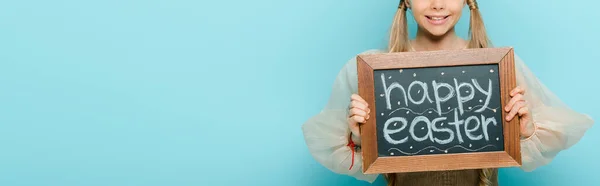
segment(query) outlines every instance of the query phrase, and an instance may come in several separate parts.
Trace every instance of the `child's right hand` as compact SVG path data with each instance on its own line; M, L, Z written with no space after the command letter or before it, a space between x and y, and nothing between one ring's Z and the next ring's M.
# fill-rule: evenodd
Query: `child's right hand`
M351 102L349 106L349 111L348 124L351 131L354 135L360 137L359 125L362 124L366 123L366 122L369 118L370 109L368 108L368 104L363 98L356 94L352 94L351 97Z

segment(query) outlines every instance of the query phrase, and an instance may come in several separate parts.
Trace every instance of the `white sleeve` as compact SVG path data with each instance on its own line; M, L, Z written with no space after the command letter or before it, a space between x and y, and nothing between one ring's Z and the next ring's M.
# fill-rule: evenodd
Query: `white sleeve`
M561 151L567 149L579 141L587 130L592 126L594 122L591 117L585 114L576 112L570 108L564 103L540 81L536 77L519 57L515 55L515 65L517 77L517 84L525 89L525 99L527 102L532 121L526 125L528 129L534 131L530 137L521 140L522 165L521 169L525 171L532 171L539 167L550 163L555 156Z
M348 124L347 125L348 109L352 94L357 92L357 85L356 58L351 58L345 65L338 74L334 82L331 94L327 104L319 113L309 119L302 125L302 129L305 141L308 148L313 157L322 165L333 172L351 176L357 179L373 183L379 174L363 174L362 169L362 155L359 151L354 153L354 159L352 150L348 145L348 139L351 134ZM371 52L374 50L370 50L366 52Z

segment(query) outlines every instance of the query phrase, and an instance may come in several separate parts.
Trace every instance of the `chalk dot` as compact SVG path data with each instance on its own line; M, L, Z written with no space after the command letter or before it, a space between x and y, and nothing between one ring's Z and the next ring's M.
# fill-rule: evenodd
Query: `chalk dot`
M400 69L399 72L402 73L403 71L404 70Z
M472 144L469 144L469 147L472 147Z
M394 153L392 152L389 154L394 155Z
M400 105L401 103L402 102L398 101L397 104Z
M441 72L441 75L444 75L444 72Z
M468 109L472 109L472 107L468 107Z
M462 73L465 73L465 71L462 71Z
M445 153L448 153L447 149L446 151L445 149Z
M496 112L496 109L492 109L493 112Z
M389 76L388 79L391 79L392 77L393 76Z
M449 111L451 108L452 107L448 107Z
M414 148L412 147L414 146L410 146L410 149Z
M499 138L497 136L496 140L499 141Z
M429 113L432 113L432 111L429 111Z
M416 73L413 73L413 77L416 77Z
M424 127L420 128L423 130L424 130Z
M418 93L422 92L420 91L422 90L418 90Z
M481 98L479 101L480 102L482 102Z
M409 111L407 111L406 114L409 114Z
M381 116L384 116L384 113L381 113Z
M493 73L495 71L492 69L490 69L490 73Z
M466 91L466 93L469 93L469 91Z
M445 125L443 124L445 123L441 123L441 126Z
M380 97L384 97L384 94L380 94Z
M433 152L435 150L430 150L430 152Z
M396 122L392 125L395 126L397 125L397 122Z

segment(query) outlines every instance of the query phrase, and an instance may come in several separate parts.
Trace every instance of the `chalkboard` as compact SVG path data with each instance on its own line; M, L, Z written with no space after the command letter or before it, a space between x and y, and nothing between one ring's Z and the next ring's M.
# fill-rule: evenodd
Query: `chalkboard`
M513 48L492 48L415 52L407 52L364 54L357 56L358 94L366 100L372 110L366 123L360 127L363 170L366 174L490 168L521 166L519 126L518 118L508 121L503 119L508 113L502 109L510 99L509 92L516 87Z
M377 138L379 156L400 156L491 151L503 151L502 111L500 105L500 89L497 63L489 65L479 65L398 69L376 70L374 81L375 88L377 117Z

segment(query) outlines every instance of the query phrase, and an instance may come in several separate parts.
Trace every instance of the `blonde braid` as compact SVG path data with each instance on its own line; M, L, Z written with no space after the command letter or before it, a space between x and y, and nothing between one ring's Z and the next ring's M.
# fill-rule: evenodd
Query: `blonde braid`
M388 47L388 52L404 52L410 50L410 44L408 36L408 28L407 23L406 12L409 8L407 0L400 0L397 11L395 15L390 33L390 37Z
M469 45L468 43L469 48L486 48L491 45L491 41L488 38L481 14L477 3L476 0L467 0L467 3L470 9L471 14L470 17L470 24L469 29L470 37Z
M489 169L480 169L479 174L480 181L479 182L479 186L494 186L495 184L492 180L494 179L495 181L497 174L497 169L487 168Z

